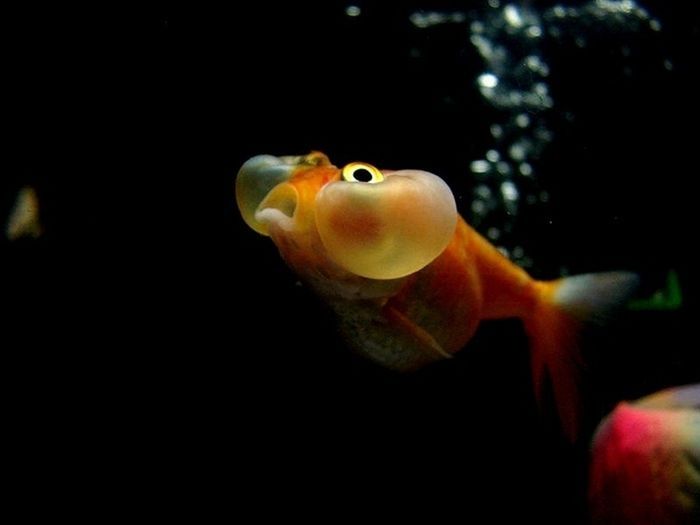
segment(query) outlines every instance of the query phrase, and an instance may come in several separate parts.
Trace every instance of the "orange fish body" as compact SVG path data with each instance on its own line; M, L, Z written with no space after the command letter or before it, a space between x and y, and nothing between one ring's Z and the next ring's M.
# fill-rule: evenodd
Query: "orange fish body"
M255 230L271 237L288 265L331 306L338 316L340 328L352 348L382 365L400 371L413 370L456 353L472 338L482 320L516 317L521 318L531 339L533 379L540 400L548 371L564 432L573 440L578 432L578 357L574 338L579 321L598 316L626 299L636 283L635 275L621 272L586 275L549 282L538 282L509 260L458 216L450 189L435 175L414 170L381 171L365 163L353 163L338 169L320 152L300 157L255 156L243 165L237 179L237 201L244 219Z

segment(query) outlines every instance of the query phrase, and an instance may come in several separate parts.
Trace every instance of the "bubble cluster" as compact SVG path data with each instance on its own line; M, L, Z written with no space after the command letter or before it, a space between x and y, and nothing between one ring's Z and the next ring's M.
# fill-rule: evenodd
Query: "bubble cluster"
M649 12L632 0L595 0L576 8L559 5L545 11L542 17L549 35L556 38L565 38L569 36L574 38L579 47L587 46L586 34L594 34L602 31L609 32L637 32L647 28L658 33L662 28L660 21L650 16Z
M552 72L545 50L564 41L579 48L587 46L587 37L594 31L638 31L646 27L655 32L662 26L632 0L595 0L580 7L555 6L545 10L538 10L530 3L505 3L493 0L488 2L489 7L469 23L469 40L483 60L484 69L476 78L476 86L486 103L494 109L497 120L490 127L493 144L482 157L471 161L468 168L478 181L473 190L470 220L477 228L499 244L499 248L523 266L531 265L532 261L526 254L527 250L520 245L527 236L519 229L523 208L545 215L549 196L537 174L542 154L555 139L551 123L557 108L548 80ZM619 52L625 57L631 53L629 46L622 45ZM672 66L669 61L663 65L669 71ZM573 115L564 115L564 119L572 119Z
M410 22L416 27L422 29L438 25L450 23L462 23L466 21L466 13L458 11L449 13L443 13L432 11L428 12L420 11L416 11L409 16Z
M468 160L467 167L474 181L469 220L481 232L497 244L500 249L525 267L532 265L532 252L526 225L535 220L542 224L552 224L549 193L543 186L552 172L546 152L554 151L553 144L557 139L555 131L561 129L562 123L575 123L579 116L563 101L557 102L552 86L552 77L557 80L556 88L561 90L561 63L555 53L591 52L590 49L603 50L605 60L614 55L620 58L616 66L623 75L630 76L640 51L631 35L646 31L652 35L662 30L662 24L634 0L592 0L573 6L558 4L548 8L538 7L536 2L488 0L482 9L464 12L416 11L410 15L411 25L420 30L441 24L460 23L466 28L465 38L481 58L484 65L474 78L474 84L494 118L489 127L490 135L483 155ZM665 58L658 66L661 71L673 71L673 63Z

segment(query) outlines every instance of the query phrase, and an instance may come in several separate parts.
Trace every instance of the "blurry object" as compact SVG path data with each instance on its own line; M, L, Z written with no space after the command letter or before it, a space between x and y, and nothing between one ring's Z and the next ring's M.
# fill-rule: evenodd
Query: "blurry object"
M593 441L589 491L592 523L653 525L700 523L700 383L692 385L665 390L640 399L631 403L623 402L600 424Z
M483 155L470 163L470 170L476 183L473 189L470 220L475 227L497 245L503 253L525 268L542 267L543 260L526 229L532 217L539 217L541 222L551 225L553 210L550 195L551 183L546 182L547 173L571 173L570 166L551 169L552 150L559 146L570 125L581 121L581 104L575 99L567 100L573 90L562 82L561 76L567 74L557 53L562 53L582 71L587 49L596 57L596 68L588 70L589 75L604 78L602 63L615 64L611 71L629 76L644 68L655 68L660 73L667 73L665 63L647 54L642 43L658 40L661 23L633 0L593 0L577 6L559 4L545 9L533 2L504 2L490 0L487 8L469 22L470 41L482 59L484 68L477 76L475 83L479 93L491 111L493 122L489 127L492 140ZM427 13L421 17L416 12L410 19L416 27L429 27L428 20L435 24L457 15ZM634 62L635 56L649 56L642 66ZM595 49L605 49L606 57L596 54ZM560 273L567 274L562 266Z
M15 241L21 238L30 238L35 239L41 237L43 230L40 220L39 203L35 189L30 186L25 186L19 190L14 206L9 216L5 231L7 239L11 241Z
M423 29L438 25L452 23L463 23L467 20L466 13L458 11L456 12L443 13L435 11L416 11L410 15L410 21L416 28Z
M666 285L664 289L658 290L647 298L632 300L628 305L629 309L636 311L650 311L673 310L679 309L682 305L683 299L678 275L675 270L670 270L667 275Z

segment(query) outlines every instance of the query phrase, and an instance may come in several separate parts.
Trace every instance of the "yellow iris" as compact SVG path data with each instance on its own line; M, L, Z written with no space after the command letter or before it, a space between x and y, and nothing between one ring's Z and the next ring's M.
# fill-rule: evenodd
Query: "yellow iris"
M353 162L345 166L342 171L342 179L348 182L359 182L370 183L372 184L382 182L385 178L378 169L371 165L360 162Z

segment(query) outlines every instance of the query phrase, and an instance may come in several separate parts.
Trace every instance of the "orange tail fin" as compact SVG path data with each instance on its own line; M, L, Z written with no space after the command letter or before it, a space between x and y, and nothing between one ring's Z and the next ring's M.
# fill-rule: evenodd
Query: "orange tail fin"
M582 408L581 389L583 363L580 351L579 334L586 323L603 324L617 310L624 305L636 288L638 281L637 275L625 272L608 272L610 273L586 274L537 284L540 293L535 309L523 320L531 342L531 365L536 397L541 407L547 387L551 386L555 404L564 433L571 442L575 442L579 434Z

